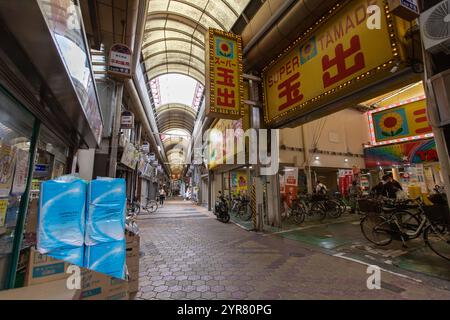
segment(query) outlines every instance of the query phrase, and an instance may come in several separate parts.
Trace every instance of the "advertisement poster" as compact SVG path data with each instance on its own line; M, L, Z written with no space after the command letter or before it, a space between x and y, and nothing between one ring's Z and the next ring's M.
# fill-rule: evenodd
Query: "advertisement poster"
M3 227L5 224L6 214L8 206L8 198L4 199L0 199L0 227Z
M243 194L247 194L248 186L247 179L247 175L246 171L238 171L236 172L232 172L230 176L230 188L233 194L238 194L236 195Z
M18 149L16 158L16 162L15 171L12 189L11 193L15 195L21 195L24 193L26 186L27 178L29 163L29 154L27 150Z
M15 157L15 153L13 148L8 145L4 144L0 146L0 197L8 197L10 192L14 176Z
M280 192L282 196L283 202L283 207L291 207L293 200L297 197L298 191L298 168L292 167L286 167L284 170L284 175L280 175Z

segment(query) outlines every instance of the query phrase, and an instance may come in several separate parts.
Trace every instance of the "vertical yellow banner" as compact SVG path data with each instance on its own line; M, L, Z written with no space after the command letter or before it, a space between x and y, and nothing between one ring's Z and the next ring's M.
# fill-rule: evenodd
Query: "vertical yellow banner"
M206 42L208 46L206 53L206 84L205 88L206 98L206 112L207 116L220 118L237 119L241 117L241 104L243 101L243 82L242 51L242 40L240 36L210 28L206 37Z

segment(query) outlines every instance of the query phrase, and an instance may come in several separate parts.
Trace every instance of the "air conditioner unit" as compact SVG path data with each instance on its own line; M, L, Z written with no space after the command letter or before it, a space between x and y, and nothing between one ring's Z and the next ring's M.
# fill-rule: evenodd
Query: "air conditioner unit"
M441 127L450 124L450 91L447 89L450 88L450 69L435 75L428 79L427 83L432 95L429 108L433 108L433 113L435 116L430 119L433 124Z
M420 15L420 28L425 49L432 53L445 52L446 54L450 54L450 0L445 0L427 10Z

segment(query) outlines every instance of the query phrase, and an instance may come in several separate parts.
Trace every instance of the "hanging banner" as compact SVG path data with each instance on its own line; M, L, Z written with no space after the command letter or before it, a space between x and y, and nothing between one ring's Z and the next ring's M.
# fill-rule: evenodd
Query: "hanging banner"
M380 142L389 143L393 143L409 140L415 140L433 136L431 127L428 121L426 113L426 103L425 96L422 96L420 100L412 99L399 106L390 106L372 111L368 113L371 132L371 139L372 144L380 144Z
M242 124L242 119L237 120L219 119L209 133L209 138L210 144L207 162L210 169L214 168L219 165L224 164L229 160L234 159L238 152L238 143L239 139L243 139L244 134ZM227 130L233 130L234 135L227 136ZM227 145L234 145L234 149L228 148L230 149L227 154ZM239 150L242 151L246 150Z
M132 52L129 47L123 44L116 44L111 47L109 57L108 69L108 73L117 78L132 78Z
M21 195L24 193L26 186L28 172L29 162L29 152L25 150L18 149L16 157L16 162L14 178L11 193L14 195Z
M134 115L132 112L128 111L124 111L121 115L121 124L120 128L123 129L130 129L134 128Z
M13 183L15 163L16 158L14 149L10 146L6 144L2 144L0 147L0 197L8 197L11 190L12 183Z
M389 75L392 68L400 58L399 47L395 34L393 18L382 0L357 0L348 2L344 5L334 7L322 22L317 21L316 26L296 40L280 59L273 62L263 70L264 100L265 111L264 115L266 123L273 125L280 125L295 118L303 115L326 103L339 98ZM377 5L381 10L380 28L375 28L369 24L374 21L372 15L367 13L369 5Z
M237 35L216 29L210 28L206 36L207 49L205 53L206 75L206 84L205 88L206 104L206 115L210 117L237 119L241 117L241 105L243 102L243 77L242 54L242 38Z
M135 169L139 158L138 157L139 155L136 149L132 143L127 143L122 155L121 162L123 164L128 167L132 169Z

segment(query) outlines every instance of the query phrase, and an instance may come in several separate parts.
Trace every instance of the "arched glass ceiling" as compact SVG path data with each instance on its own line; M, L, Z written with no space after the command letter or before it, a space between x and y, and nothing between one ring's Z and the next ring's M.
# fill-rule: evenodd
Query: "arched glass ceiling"
M142 48L143 57L156 109L156 116L159 132L163 133L178 129L182 130L190 135L193 130L197 111L203 95L205 80L205 35L209 27L229 31L246 7L250 0L149 0L148 11ZM176 138L172 137L163 139L164 147L173 173L182 171L181 159L186 156L183 152L175 152L177 144L187 145L191 138Z
M205 62L205 32L211 27L227 31L231 29L250 0L150 0L142 50L149 79L153 79L162 74L171 73L181 73L192 77L204 84Z
M162 105L171 104L180 104L190 106L197 110L199 106L204 89L204 86L193 78L185 75L172 73L159 76L156 78L151 80L150 83L151 92L154 99L156 109L157 108Z

